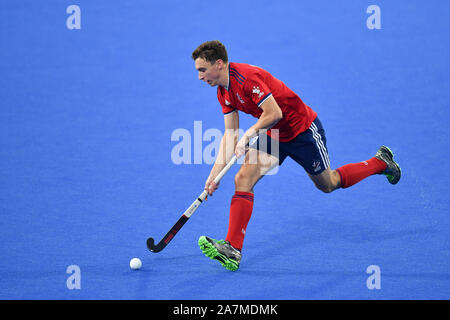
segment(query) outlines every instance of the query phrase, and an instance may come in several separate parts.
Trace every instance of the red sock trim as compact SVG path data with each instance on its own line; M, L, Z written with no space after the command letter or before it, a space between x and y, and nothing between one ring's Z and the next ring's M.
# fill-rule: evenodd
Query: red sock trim
M252 193L237 191L236 191L232 198L233 199L237 198L241 198L249 201L253 201L254 199L254 194Z

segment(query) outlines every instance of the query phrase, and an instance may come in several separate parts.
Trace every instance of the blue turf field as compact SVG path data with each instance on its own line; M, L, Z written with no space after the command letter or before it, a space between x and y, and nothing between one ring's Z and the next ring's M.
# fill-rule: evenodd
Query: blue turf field
M446 1L363 1L233 1L213 3L209 1L2 1L0 12L0 299L446 299L450 298L449 211L447 158L449 153L450 2ZM391 147L404 172L399 185L391 186L383 176L373 176L352 188L325 195L315 188L300 166L288 159L276 175L266 177L256 186L254 212L247 230L241 267L237 273L230 273L202 255L196 244L200 234L223 239L227 229L229 204L232 196L234 167L223 180L219 191L193 215L163 253L148 253L144 241L150 236L160 239L201 191L210 169L210 164L175 165L171 158L173 130L185 128L194 136L194 121L202 121L203 131L224 126L215 90L198 81L190 54L200 42L219 38L227 46L230 60L260 65L282 80L317 112L326 130L332 168L371 158L382 143ZM381 30L368 30L366 8L373 3L381 8ZM81 10L81 30L66 28L67 6L77 4ZM366 268L374 264L381 268L381 290L368 290ZM68 290L66 267L77 264L81 271L81 289ZM141 257L143 268L132 272L127 263L133 257ZM241 114L241 126L246 129L256 120Z

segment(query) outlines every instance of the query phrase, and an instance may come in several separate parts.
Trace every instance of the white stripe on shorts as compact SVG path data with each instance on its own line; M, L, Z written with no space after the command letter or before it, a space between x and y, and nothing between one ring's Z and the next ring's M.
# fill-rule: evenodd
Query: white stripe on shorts
M328 153L324 144L321 136L318 132L317 126L312 122L310 128L309 128L312 132L315 140L323 161L325 168L326 168L330 167L329 156L328 158Z
M320 134L319 134L317 126L313 123L312 122L313 131L317 145L322 154L326 169L328 167L330 167L330 163L328 153L324 143Z

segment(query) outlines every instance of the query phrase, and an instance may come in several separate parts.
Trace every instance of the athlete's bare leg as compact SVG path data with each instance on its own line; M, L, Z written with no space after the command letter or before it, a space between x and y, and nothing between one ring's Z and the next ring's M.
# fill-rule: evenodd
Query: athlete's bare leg
M308 174L311 179L314 183L317 188L322 191L326 193L329 193L341 187L341 181L339 173L335 170L330 170L332 169L328 168L321 173L317 175L312 175Z
M246 152L245 160L235 177L235 191L248 192L253 192L253 188L256 184L265 174L278 165L278 158L261 151L251 148L250 147L247 153Z

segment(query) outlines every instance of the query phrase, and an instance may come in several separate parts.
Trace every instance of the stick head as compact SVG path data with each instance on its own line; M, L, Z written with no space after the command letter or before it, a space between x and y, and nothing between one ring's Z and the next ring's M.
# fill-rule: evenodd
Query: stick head
M149 250L154 251L155 247L154 243L154 239L152 238L148 238L147 241L147 246Z
M148 238L147 241L147 246L149 250L155 253L162 251L166 246L167 244L164 240L164 239L160 241L156 246L153 238Z

